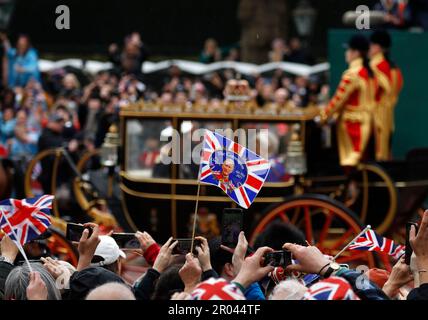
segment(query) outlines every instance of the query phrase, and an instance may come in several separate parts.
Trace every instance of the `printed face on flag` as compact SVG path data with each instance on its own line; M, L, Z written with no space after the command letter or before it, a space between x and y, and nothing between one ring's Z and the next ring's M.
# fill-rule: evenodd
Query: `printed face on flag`
M270 167L269 162L246 148L219 134L206 130L204 140L200 169L200 181L203 183L214 185L222 189L231 199L242 207L248 209L262 187L269 173Z

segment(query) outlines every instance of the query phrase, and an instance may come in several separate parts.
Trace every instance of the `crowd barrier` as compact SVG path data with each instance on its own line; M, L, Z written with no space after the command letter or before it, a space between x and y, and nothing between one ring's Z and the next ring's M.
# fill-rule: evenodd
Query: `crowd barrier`
M181 70L190 74L198 75L205 74L224 69L233 69L244 75L250 75L267 73L279 69L291 74L301 76L308 76L328 71L330 68L330 63L322 63L311 66L302 64L286 62L275 62L259 65L241 62L229 61L224 61L207 64L192 61L180 60L164 60L166 61L154 62L147 61L143 64L142 71L147 74L166 70L175 65ZM112 63L92 60L69 59L54 61L40 59L39 62L39 67L42 72L48 72L68 66L83 70L89 73L94 74L98 72L111 69L113 65Z

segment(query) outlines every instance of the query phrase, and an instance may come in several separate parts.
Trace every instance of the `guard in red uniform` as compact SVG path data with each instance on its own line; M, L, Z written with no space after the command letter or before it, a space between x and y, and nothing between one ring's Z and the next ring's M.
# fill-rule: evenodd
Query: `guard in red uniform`
M337 130L340 164L344 167L347 174L367 156L366 150L372 134L373 120L372 114L375 103L375 94L377 90L377 83L368 61L367 55L369 47L369 43L367 39L360 35L355 35L350 40L346 52L346 60L350 67L343 73L341 81L334 96L327 107L321 113L321 121L325 122L330 118L337 117Z
M389 52L391 45L391 38L387 31L375 31L370 38L370 48L369 53L370 59L370 65L374 72L379 85L376 95L376 105L374 109L374 116L375 126L374 130L375 142L375 153L377 161L386 161L391 159L391 139L394 128L394 108L397 103L399 94L403 85L403 78L400 69L389 60Z

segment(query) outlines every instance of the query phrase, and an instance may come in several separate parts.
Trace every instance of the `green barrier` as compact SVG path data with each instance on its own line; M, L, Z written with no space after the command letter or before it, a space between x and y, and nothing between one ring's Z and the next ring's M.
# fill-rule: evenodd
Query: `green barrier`
M393 154L395 159L403 159L411 149L423 147L428 147L428 84L427 80L428 76L428 33L412 33L401 31L391 31L391 35L393 43L391 58L402 69L404 80L404 87L395 110L395 123L396 129L393 139ZM347 42L350 37L358 31L348 29L346 30L338 30L334 29L329 31L328 38L328 53L331 70L330 78L331 90L333 93L338 84L342 73L347 67L344 57L345 50L343 44ZM365 31L364 34L370 36L370 31Z

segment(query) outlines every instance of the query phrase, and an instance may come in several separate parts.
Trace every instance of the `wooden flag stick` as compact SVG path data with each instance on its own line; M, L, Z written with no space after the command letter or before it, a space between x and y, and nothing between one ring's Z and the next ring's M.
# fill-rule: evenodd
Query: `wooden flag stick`
M22 246L18 239L17 235L14 230L7 217L4 213L3 209L0 209L1 211L1 213L8 225L15 238L15 240L10 239L15 243L15 244L23 257L29 268L30 272L33 272L31 265L25 253L25 251ZM7 236L6 233L5 236Z
M369 225L362 231L341 250L333 259L334 262L344 251L345 251L360 237L366 232L371 229L371 226Z
M198 185L196 203L194 215L193 229L192 234L191 249L190 253L193 253L194 245L195 234L196 228L196 222L197 218L198 206L200 190L200 180L198 177Z

